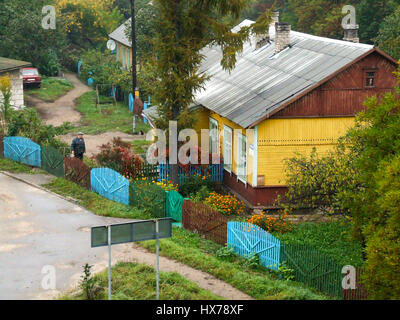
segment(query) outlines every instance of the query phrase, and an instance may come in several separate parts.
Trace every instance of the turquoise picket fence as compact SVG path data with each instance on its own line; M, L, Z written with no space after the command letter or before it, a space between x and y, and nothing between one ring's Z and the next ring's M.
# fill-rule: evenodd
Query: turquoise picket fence
M189 166L188 170L182 169L184 168L179 167L178 171L179 179L179 184L181 184L187 179L191 176L196 175L205 176L209 176L213 182L218 183L223 183L223 163L219 164L210 164L205 168L200 166L192 165ZM159 181L166 180L166 181L170 180L170 165L167 163L158 165L159 177Z
M41 167L41 146L33 142L29 139L24 137L4 137L4 157L10 159L14 161L23 163L28 165L37 167Z
M279 269L280 261L281 244L280 240L270 234L257 226L252 224L241 222L228 222L227 237L227 243L239 256L248 257L253 254L257 254L261 264L265 267L276 271Z
M91 189L95 192L104 197L117 202L129 205L129 181L117 172L111 169L105 168L96 168L91 170Z

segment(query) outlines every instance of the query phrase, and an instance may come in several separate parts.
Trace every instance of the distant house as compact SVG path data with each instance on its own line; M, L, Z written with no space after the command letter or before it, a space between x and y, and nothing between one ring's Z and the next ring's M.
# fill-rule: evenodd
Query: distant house
M4 76L9 73L12 81L12 91L11 104L14 108L19 109L24 107L24 93L22 75L20 70L25 67L30 67L32 63L21 61L0 57L0 77ZM0 92L0 100L2 99L2 95Z
M398 66L397 61L373 46L358 43L357 31L358 27L345 30L345 41L330 39L293 31L288 23L279 23L279 16L270 27L268 33L262 36L255 36L245 44L243 52L238 55L236 67L231 73L224 71L220 65L221 51L218 47L207 47L203 49L204 59L201 70L210 76L203 89L195 95L195 106L198 110L196 130L207 129L217 129L219 135L210 136L210 145L219 149L225 163L224 184L251 206L266 208L273 206L278 195L283 195L287 191L285 177L285 159L294 157L296 153L307 155L315 148L322 155L333 149L338 139L353 125L356 114L364 109L363 102L368 96L382 94L393 89L396 84L396 78L393 73ZM149 119L157 115L156 106L143 112ZM245 20L238 27L251 25L253 21Z
M126 34L126 29L130 27L131 23L131 18L124 23L120 26L109 35L109 38L116 42L116 59L121 62L123 68L127 70L131 68L132 62L132 46L130 41Z

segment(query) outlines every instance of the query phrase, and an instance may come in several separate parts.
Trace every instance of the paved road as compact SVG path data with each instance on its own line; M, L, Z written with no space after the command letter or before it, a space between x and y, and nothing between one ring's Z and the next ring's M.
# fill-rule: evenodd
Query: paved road
M107 218L99 217L81 208L54 195L41 190L2 174L0 174L0 299L46 299L66 290L77 283L82 272L82 266L86 263L97 264L99 268L106 267L107 259L107 248L90 249L90 227L106 223L120 221ZM43 290L41 283L46 274L42 274L42 268L47 265L54 266L56 273L56 290Z

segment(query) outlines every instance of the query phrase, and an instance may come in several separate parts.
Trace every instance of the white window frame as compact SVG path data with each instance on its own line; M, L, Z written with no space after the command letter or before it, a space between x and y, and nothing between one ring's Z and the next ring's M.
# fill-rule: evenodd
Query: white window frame
M243 183L247 184L247 168L248 164L247 147L247 138L244 134L238 133L237 144L237 178L238 180L243 182ZM242 154L241 149L243 141L244 141L245 145L245 151L244 155L245 161L245 166L241 165L241 161L243 157ZM243 168L243 175L241 171L240 173L240 168Z
M233 155L233 129L228 126L224 125L223 148L224 169L225 170L230 173L232 173ZM225 161L230 158L230 164L227 164L229 163ZM229 133L230 138L228 141L228 135L225 133ZM227 150L229 150L227 146L231 147L230 148L230 152Z
M218 154L219 154L219 124L217 120L213 118L210 117L209 120L209 128L210 132L209 143L209 150L210 154L212 154L214 150L212 147L213 147L213 141L215 137L216 148L215 149ZM213 137L212 132L212 125L214 125L216 130L216 135L217 136Z

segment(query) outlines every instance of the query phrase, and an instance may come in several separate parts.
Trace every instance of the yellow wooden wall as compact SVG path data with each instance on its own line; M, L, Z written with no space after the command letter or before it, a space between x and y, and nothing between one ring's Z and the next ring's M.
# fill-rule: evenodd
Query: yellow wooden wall
M121 62L122 66L127 69L129 69L132 63L132 48L126 46L121 43L117 42L116 59ZM129 58L128 60L128 56L129 54Z
M194 116L195 120L194 130L197 132L199 141L199 145L201 145L201 129L209 129L209 119L210 113L208 109L202 107L194 111L195 112Z
M266 178L264 185L269 186L285 186L285 159L294 157L296 152L306 155L310 154L313 148L316 147L318 153L322 155L333 149L336 144L338 138L344 135L349 128L354 124L354 118L350 117L343 118L312 118L290 119L269 119L262 122L258 127L258 175L262 175Z

